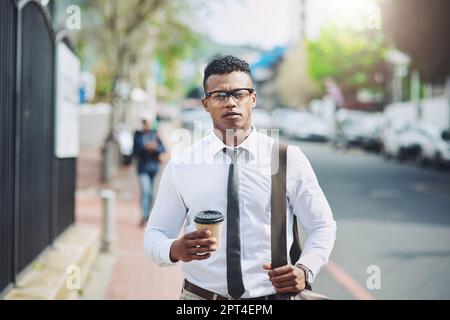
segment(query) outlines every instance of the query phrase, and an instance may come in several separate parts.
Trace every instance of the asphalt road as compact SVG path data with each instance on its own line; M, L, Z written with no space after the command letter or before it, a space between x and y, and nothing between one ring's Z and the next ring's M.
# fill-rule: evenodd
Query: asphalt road
M333 211L338 228L337 238L331 260L358 284L376 299L450 299L450 172L418 167L413 164L401 164L395 161L387 161L377 155L365 153L361 151L339 152L333 151L327 144L317 144L289 141L299 145L310 160ZM346 278L324 269L319 275L313 287L316 291L325 293L336 299L358 299L357 291L342 287L342 282Z

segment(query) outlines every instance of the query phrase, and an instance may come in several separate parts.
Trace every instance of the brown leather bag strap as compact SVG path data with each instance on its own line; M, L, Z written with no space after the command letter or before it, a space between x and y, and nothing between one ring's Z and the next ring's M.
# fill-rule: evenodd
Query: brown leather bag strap
M272 148L272 159L271 164L272 168L271 185L271 246L272 268L277 268L287 264L287 243L282 239L286 239L286 197L286 178L287 146L279 143L275 141Z
M275 141L272 150L272 172L271 181L272 185L271 192L271 245L272 267L277 268L287 264L287 247L286 224L286 209L287 195L286 191L287 187L286 179L287 167L287 145ZM295 264L301 255L301 247L298 233L297 220L294 214L293 227L293 243L290 249L290 258L292 263Z

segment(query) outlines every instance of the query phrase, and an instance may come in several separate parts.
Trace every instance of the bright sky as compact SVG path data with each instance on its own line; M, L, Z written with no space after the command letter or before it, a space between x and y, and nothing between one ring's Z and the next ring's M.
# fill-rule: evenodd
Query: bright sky
M206 33L215 41L228 44L252 44L268 49L276 45L284 45L296 37L299 26L298 22L300 15L299 6L300 0L225 0L219 1L208 1L208 6L200 14L201 19L205 24ZM331 22L340 25L347 23L358 25L372 23L376 14L376 7L373 6L375 0L307 0L307 20L306 31L308 37L316 37L322 25Z
M256 44L264 47L269 48L276 44L281 44L286 43L289 39L289 19L285 18L289 16L289 5L291 0L225 0L221 1L208 1L208 8L201 12L202 19L207 27L206 33L214 40L221 43L232 44Z

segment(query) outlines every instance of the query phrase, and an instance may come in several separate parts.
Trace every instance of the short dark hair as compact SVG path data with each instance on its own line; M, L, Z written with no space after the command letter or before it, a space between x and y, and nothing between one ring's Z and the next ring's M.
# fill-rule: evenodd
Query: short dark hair
M220 55L213 57L206 67L204 71L203 86L206 92L206 81L211 75L218 74L220 75L230 73L236 71L247 73L251 78L251 73L249 65L246 61L231 55L223 56Z

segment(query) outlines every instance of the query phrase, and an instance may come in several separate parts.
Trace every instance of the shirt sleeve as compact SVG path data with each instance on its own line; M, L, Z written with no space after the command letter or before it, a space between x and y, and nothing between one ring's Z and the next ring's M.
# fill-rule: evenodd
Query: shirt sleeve
M296 215L306 234L306 238L301 256L295 264L302 264L311 270L313 274L313 280L322 268L328 261L330 255L333 248L336 236L336 226L330 206L319 184L314 171L309 161L302 151L297 147L289 147L288 168L293 173L289 175L289 179L295 179L290 204L293 214Z
M172 243L176 240L185 219L186 212L186 208L179 190L172 158L166 165L162 174L154 205L150 215L149 220L144 235L144 246L146 252L154 262L160 266L168 266L176 264L171 261L169 254Z

